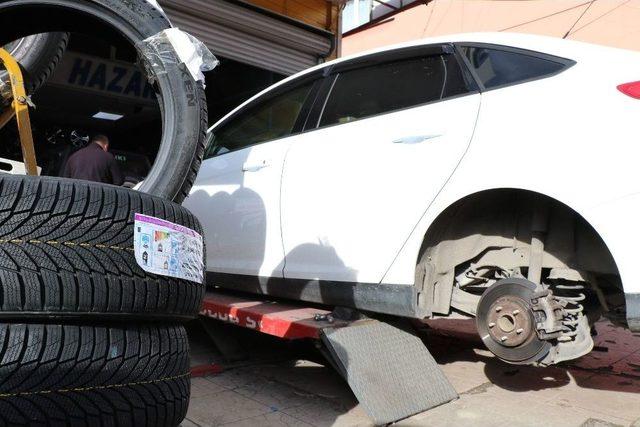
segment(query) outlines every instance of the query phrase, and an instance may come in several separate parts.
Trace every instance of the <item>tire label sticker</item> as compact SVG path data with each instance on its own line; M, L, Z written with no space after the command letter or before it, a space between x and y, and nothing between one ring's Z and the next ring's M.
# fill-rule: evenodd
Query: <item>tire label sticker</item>
M136 213L134 227L134 248L136 261L141 268L149 273L189 280L203 284L204 276L203 249L203 238L199 233L187 227L157 218Z

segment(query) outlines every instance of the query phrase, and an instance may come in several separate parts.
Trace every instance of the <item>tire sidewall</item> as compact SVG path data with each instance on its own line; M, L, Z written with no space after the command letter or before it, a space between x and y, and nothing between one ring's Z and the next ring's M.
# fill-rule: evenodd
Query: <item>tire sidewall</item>
M156 76L158 101L161 109L163 134L158 153L151 170L140 189L140 191L173 200L188 191L188 180L195 158L199 157L198 149L204 137L202 114L203 110L201 103L202 85L194 80L184 64L179 64L169 72ZM36 6L63 8L84 13L102 21L113 27L134 45L172 26L162 13L145 0L12 0L0 2L0 13L11 8L26 8Z

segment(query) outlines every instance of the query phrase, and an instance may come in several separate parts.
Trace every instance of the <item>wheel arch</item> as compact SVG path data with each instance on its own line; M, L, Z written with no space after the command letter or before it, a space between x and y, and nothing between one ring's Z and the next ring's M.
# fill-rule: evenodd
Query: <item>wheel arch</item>
M544 252L544 268L567 268L571 270L594 272L607 281L605 288L613 310L618 311L622 320L625 309L624 289L620 272L606 235L596 228L585 213L585 209L578 208L549 195L521 188L489 188L453 198L447 203L442 203L430 213L431 220L422 235L419 250L414 251L415 285L418 289L418 303L422 312L431 315L435 313L446 314L450 309L453 273L460 261L466 262L480 256L489 249L494 250L511 246L521 259L523 265L528 264L528 251L530 239L530 217L532 208L542 205L550 207L548 236Z

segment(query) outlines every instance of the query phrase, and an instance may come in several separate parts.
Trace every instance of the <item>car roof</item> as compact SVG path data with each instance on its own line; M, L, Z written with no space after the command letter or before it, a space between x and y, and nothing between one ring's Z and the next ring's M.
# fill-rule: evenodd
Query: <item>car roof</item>
M365 51L346 56L311 67L288 77L262 91L244 102L213 125L213 128L240 109L255 99L272 90L300 77L337 64L374 54L389 52L408 47L442 43L480 43L493 44L529 50L570 59L579 62L586 59L592 59L605 56L633 55L640 58L640 53L637 52L553 37L521 33L501 32L477 32L475 33L463 33L424 38Z
M591 57L598 53L610 53L638 55L637 52L554 37L521 33L499 32L477 32L475 33L463 33L424 38L374 49L343 57L311 68L302 72L303 73L342 62L373 54L381 53L407 47L441 43L461 43L465 42L494 44L530 50L575 60L579 60L587 56Z

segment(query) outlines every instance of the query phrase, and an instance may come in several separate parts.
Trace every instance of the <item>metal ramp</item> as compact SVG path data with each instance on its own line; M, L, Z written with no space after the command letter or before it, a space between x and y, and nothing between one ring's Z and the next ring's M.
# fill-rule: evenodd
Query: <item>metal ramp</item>
M370 319L366 319L341 328L323 328L321 335L321 339L331 353L336 364L365 410L377 425L391 423L455 400L458 395L421 340L413 333L393 324Z
M322 344L321 349L329 361L344 377L357 398L376 425L392 423L457 399L457 394L424 344L412 331L402 327L400 322L386 322L367 318L355 320L347 320L326 310L293 303L261 299L254 296L216 291L207 291L201 313L202 319L214 319L285 339L319 339Z

